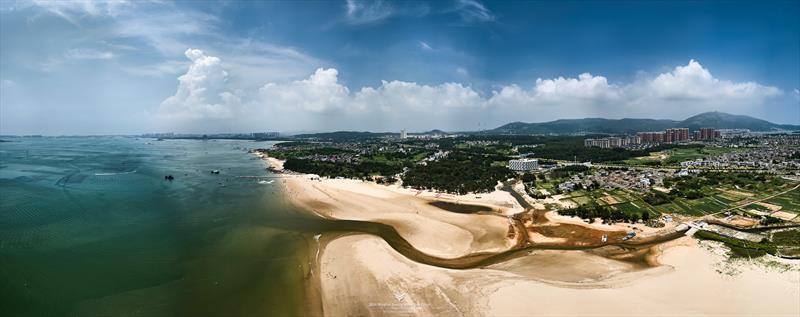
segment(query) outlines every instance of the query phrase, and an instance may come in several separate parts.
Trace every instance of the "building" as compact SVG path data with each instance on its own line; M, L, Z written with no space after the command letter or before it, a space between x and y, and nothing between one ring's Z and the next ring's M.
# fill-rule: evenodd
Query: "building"
M663 142L668 143L677 143L689 141L689 128L670 128L665 131L663 139Z
M509 161L509 168L516 171L530 171L538 169L538 159L533 159L525 158L523 159L514 159Z
M599 139L595 139L591 138L584 139L584 146L589 147L614 148L618 148L631 146L641 144L641 138L637 136L629 136L625 137L611 137Z
M690 132L688 128L669 128L662 132L640 132L637 134L640 143L648 144L669 143L675 143L688 142L690 139Z
M663 132L641 132L636 135L640 138L642 144L643 143L645 144L660 143L665 142L665 133Z
M717 138L719 134L717 130L713 128L700 128L699 133L699 140L709 140Z
M407 138L407 134L405 130L403 130L405 129L401 130L400 134L400 138L402 139L406 139Z

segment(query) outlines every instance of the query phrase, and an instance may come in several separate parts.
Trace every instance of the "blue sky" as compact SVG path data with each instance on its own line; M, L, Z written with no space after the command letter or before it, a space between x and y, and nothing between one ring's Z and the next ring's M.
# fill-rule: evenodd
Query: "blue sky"
M21 1L0 3L0 134L107 134L161 131L196 132L363 130L379 131L444 129L469 130L494 127L512 121L540 122L561 118L604 117L640 117L682 119L701 112L714 110L750 115L781 123L800 123L800 5L797 1L719 2L482 1L464 0L423 2L355 1L237 1L173 2L151 1L76 2Z

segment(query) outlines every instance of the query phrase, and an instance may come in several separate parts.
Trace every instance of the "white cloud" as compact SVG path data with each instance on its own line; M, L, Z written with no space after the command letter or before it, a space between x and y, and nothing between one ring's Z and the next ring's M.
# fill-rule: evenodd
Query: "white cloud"
M437 114L453 110L480 107L483 103L479 94L471 88L458 83L445 83L433 86L401 81L383 81L381 86L377 88L367 87L362 88L356 95L354 99L355 104L360 105L360 109L376 110L369 107L376 107L382 111L389 112L404 112L409 111L427 114Z
M110 59L114 57L113 52L109 51L103 51L92 49L69 49L64 55L65 58L75 60L99 60Z
M229 74L223 69L221 61L218 57L208 56L202 51L197 49L189 49L185 51L185 55L191 62L188 71L178 78L179 83L176 93L163 101L159 109L159 115L167 119L175 120L181 123L189 121L227 119L233 118L237 108L241 103L241 97L234 92L227 90L226 83Z
M73 24L78 25L81 19L87 16L95 17L102 16L117 16L121 10L128 6L134 5L133 2L125 0L109 0L105 1L85 0L70 0L66 1L58 0L32 0L33 4L46 10L51 13L60 17L68 21Z
M511 121L542 121L564 117L604 116L609 117L651 117L655 114L692 115L702 111L715 110L737 112L742 109L764 107L764 100L783 94L780 89L750 82L736 83L715 78L695 60L672 71L626 84L612 84L605 77L584 73L575 78L563 77L536 80L534 85L527 89L515 84L500 86L488 96L460 83L449 82L436 85L427 85L403 81L382 81L378 87L365 87L352 91L339 81L339 70L319 68L306 79L283 82L273 82L263 85L251 94L229 87L226 73L219 58L208 56L197 50L188 50L186 54L192 61L189 71L179 78L178 92L162 103L162 114L201 121L206 118L230 120L239 123L238 127L268 125L274 129L293 130L303 129L394 130L405 128L422 130L431 128L462 129L475 128L474 122L482 122L497 125Z
M185 70L188 63L184 61L166 61L163 62L152 64L122 67L122 70L133 75L147 77L160 77L178 74Z
M602 76L594 76L588 73L584 73L575 78L567 78L559 77L555 79L537 79L535 87L535 96L539 98L559 100L565 98L578 98L595 100L606 99L613 99L618 97L617 86L609 85L606 78Z
M777 96L783 93L775 87L763 86L753 82L735 83L725 80L715 79L708 70L702 67L700 63L694 60L690 60L687 66L678 66L671 72L661 74L651 81L646 89L653 93L655 97L663 99L692 100L707 100L715 98L753 98Z
M420 48L424 50L433 50L433 49L428 43L423 41L419 41Z
M62 55L48 58L44 61L38 64L38 70L45 72L52 72L61 70L65 66L71 63L75 63L85 61L109 60L115 57L114 53L110 51L105 51L88 48L75 48L65 51Z
M496 18L494 14L480 2L476 0L458 0L456 9L461 16L464 21L471 22L487 22L494 21Z
M346 15L348 23L353 24L362 24L376 22L389 17L393 14L394 9L391 4L385 1L381 0L368 1L362 0L346 0Z
M350 93L348 88L338 83L338 71L335 69L325 69L319 68L307 79L296 81L286 84L269 83L263 86L259 90L259 94L261 102L264 106L281 110L297 111L299 114L305 111L317 113L342 109L351 104L350 99Z

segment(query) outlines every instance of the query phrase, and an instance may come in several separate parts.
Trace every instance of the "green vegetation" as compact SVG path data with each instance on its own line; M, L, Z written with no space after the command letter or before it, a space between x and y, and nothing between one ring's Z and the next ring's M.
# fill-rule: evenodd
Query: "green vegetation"
M769 241L755 242L741 240L720 235L712 232L704 231L697 231L694 236L701 239L719 241L725 243L731 250L731 255L737 257L759 257L768 254L776 255L777 250L777 246Z
M464 194L471 192L488 192L494 190L497 182L513 177L513 172L504 166L496 166L492 165L493 160L489 157L459 152L454 152L443 159L429 162L425 165L416 165L403 176L403 185L419 189L432 189L451 193Z
M655 192L650 198L654 203L648 202L657 206L662 199L669 201L679 197L690 199L694 199L713 195L717 193L716 189L721 184L731 187L741 188L753 191L765 191L776 188L783 184L779 178L763 174L727 172L703 172L694 177L685 177L672 179L664 181L664 186L673 188L669 194Z
M280 159L284 160L303 157L313 155L335 155L350 154L354 153L353 151L342 149L326 147L322 147L320 148L298 149L294 149L291 151L275 151L269 152L271 156Z
M766 200L765 202L777 205L782 206L782 211L800 212L800 188L796 188L788 192Z
M771 241L778 245L787 246L791 246L800 247L800 229L795 229L791 230L787 230L777 231L772 234Z
M321 161L315 161L307 159L303 159L289 158L283 166L289 170L302 173L315 174L324 177L366 178L372 176L381 175L385 176L392 175L402 172L402 166L392 165L384 163L369 162L349 163Z
M652 216L648 210L643 210L639 208L633 208L633 205L617 207L619 205L608 206L591 204L589 205L582 205L575 208L571 208L559 210L559 214L571 216L576 216L582 219L590 219L591 222L594 218L601 218L604 222L621 221L634 223L639 220L648 221Z

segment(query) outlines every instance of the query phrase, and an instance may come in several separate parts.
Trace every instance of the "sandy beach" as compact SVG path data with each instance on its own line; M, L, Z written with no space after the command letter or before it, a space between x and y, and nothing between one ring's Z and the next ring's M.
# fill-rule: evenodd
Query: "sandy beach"
M453 258L476 252L499 252L511 247L512 241L506 238L509 222L502 207L485 204L487 208L494 208L497 214L463 214L447 211L429 204L433 201L426 196L419 197L409 193L399 193L397 188L356 180L334 179L314 180L301 176L283 178L285 194L296 205L327 218L371 221L391 225L418 250L438 257Z
M563 251L537 250L518 257L482 268L455 270L417 263L400 254L379 237L365 234L350 234L327 241L318 258L319 286L324 314L334 316L357 315L383 316L390 315L533 316L639 316L643 315L718 316L798 316L800 308L800 262L767 257L751 262L740 260L734 266L727 261L724 247L714 242L700 242L687 236L644 251L649 266L622 256L618 258L594 251ZM499 252L512 248L516 242L509 237L510 223L508 216L524 211L510 194L499 190L489 194L455 196L347 179L317 179L307 175L288 175L281 181L286 195L293 204L327 218L373 221L393 226L399 234L420 251L443 258L454 258L477 252ZM564 243L566 239L545 236L549 227L578 226L587 230L619 235L636 227L642 235L655 234L658 230L640 225L620 224L610 225L588 224L578 219L547 211L543 225L529 228L529 239L537 244ZM489 210L478 214L456 213L431 205L436 201L485 206Z
M662 266L638 271L626 262L610 260L581 251L543 251L484 269L451 270L421 264L408 260L379 238L367 235L351 235L329 242L321 258L323 305L325 313L332 316L359 315L381 316L386 315L537 316L760 316L797 316L800 312L800 270L788 271L745 262L737 263L735 272L726 271L724 256L718 252L719 245L700 245L690 238L683 238L665 247L658 259Z

